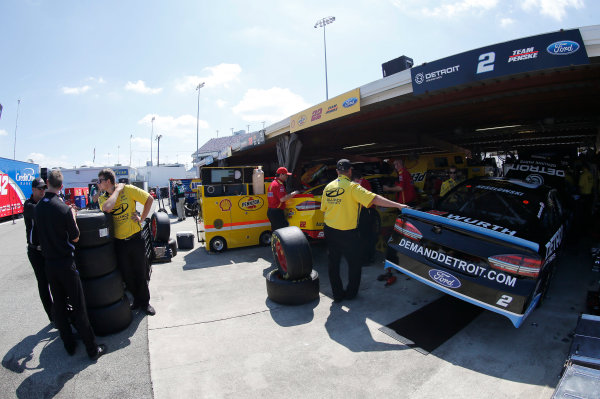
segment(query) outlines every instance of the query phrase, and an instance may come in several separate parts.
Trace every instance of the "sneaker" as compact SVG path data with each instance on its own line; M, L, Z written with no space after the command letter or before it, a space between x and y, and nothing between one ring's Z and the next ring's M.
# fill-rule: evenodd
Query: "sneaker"
M387 280L392 277L392 275L391 270L387 269L389 270L385 273L378 276L377 279L379 281L383 281Z
M149 304L148 304L144 311L145 314L150 316L154 316L156 313L155 309Z
M107 349L105 344L99 344L96 349L96 350L95 354L91 355L88 354L90 358L90 359L95 361L99 359L98 358L107 353Z
M396 276L391 276L386 280L385 287L387 287L391 285L396 282L397 278Z

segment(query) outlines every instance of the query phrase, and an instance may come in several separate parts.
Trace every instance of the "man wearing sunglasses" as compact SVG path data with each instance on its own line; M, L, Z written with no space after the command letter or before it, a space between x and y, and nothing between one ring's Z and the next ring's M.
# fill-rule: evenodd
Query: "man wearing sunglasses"
M42 178L38 177L32 181L32 194L30 198L24 202L24 220L26 228L27 248L27 254L34 271L35 276L37 280L39 294L42 304L50 322L53 321L52 309L53 305L48 282L45 271L44 260L34 220L36 204L44 197L47 186L45 182Z
M449 178L443 182L440 188L440 197L442 197L458 184L457 177L457 171L456 167L453 166L449 168Z
M145 244L141 234L141 221L145 220L151 209L154 200L147 192L133 185L121 183L116 184L116 176L112 169L107 168L100 171L98 175L98 188L105 193L99 197L99 207L104 212L111 213L113 217L115 244L118 266L128 289L134 297L132 309L140 308L148 315L153 316L156 312L149 302L150 298L148 284L146 280L146 265ZM144 204L141 216L136 212L136 203Z

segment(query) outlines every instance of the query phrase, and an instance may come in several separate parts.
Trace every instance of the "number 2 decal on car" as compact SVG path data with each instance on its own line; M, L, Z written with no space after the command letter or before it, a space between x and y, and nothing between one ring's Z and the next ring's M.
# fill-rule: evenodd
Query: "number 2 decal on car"
M498 301L497 300L496 304L503 307L507 307L512 301L513 298L507 295L502 295Z

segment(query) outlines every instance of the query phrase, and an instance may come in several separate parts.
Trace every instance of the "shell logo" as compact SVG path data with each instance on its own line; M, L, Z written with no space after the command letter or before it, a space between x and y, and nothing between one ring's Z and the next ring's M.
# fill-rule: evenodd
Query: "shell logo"
M228 211L230 210L232 206L231 201L227 199L224 199L219 202L219 206L222 211Z

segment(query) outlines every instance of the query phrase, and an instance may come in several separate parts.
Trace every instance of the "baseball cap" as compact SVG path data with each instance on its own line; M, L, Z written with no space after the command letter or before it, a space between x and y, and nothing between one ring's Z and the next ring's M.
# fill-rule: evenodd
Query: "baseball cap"
M340 171L346 171L353 167L352 166L351 162L347 159L341 159L337 162L336 169Z
M38 177L32 181L32 188L36 188L45 189L47 188L47 186L44 180L40 177Z
M277 175L281 174L292 175L292 173L288 172L288 170L284 167L279 167L276 172Z

